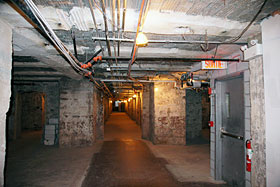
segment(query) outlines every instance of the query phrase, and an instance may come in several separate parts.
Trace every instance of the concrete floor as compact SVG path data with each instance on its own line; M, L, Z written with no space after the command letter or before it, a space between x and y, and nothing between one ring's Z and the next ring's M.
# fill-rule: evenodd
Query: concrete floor
M105 140L100 153L96 154L94 157L87 176L82 187L96 186L94 187L111 186L153 186L157 187L160 186L172 187L183 186L225 186L210 179L209 145L186 146L154 145L147 141L141 140L141 129L124 113L113 113L110 117L105 126Z
M28 132L22 133L21 138L11 142L8 145L5 179L5 186L10 187L80 187L84 179L94 153L99 152L103 142L98 142L95 146L82 148L61 148L41 145L40 143L42 131L34 131L32 132Z
M6 178L6 186L11 187L23 186L33 187L37 186L56 187L68 187L107 186L166 186L170 187L185 186L225 186L211 181L209 170L209 145L180 146L160 145L153 145L150 141L141 140L141 131L139 126L124 113L113 113L110 117L105 126L105 138L104 142L97 142L93 147L79 148L61 148L45 146L40 144L41 131L23 133L21 138L15 141L9 143L8 150L7 164L5 176Z

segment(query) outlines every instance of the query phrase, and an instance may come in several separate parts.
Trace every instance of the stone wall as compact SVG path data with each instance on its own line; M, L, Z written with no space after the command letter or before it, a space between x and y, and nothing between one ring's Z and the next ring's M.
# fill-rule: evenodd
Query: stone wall
M135 113L136 117L135 115L135 120L138 125L141 125L141 121L142 105L142 94L143 93L139 92L135 95L137 95L136 99L136 103L135 110L136 111Z
M44 125L48 125L50 120L53 120L58 121L59 117L59 97L60 93L59 86L59 82L22 82L18 83L14 83L13 86L13 92L12 96L13 98L11 103L11 107L9 111L9 125L8 129L9 135L8 135L10 139L19 137L22 127L21 125L22 121L21 115L22 117L23 113L22 115L23 103L23 97L25 94L36 93L44 95L45 108ZM29 115L30 120L32 121L34 116L33 115Z
M208 94L208 90L202 90L202 129L209 128L209 124L208 124L210 120L210 99Z
M103 100L104 115L104 122L108 119L111 112L110 111L110 99L108 97L104 97Z
M185 135L186 127L185 118L186 114L185 107L185 90L181 90L174 87L174 83L169 83L155 82L153 87L157 89L154 92L154 116L152 141L156 144L168 144L185 145L186 141L186 133Z
M11 93L11 80L12 58L12 30L9 25L4 22L0 19L0 36L2 36L0 42L0 97L0 101L1 105L0 110L0 186L4 186L4 168L5 164L6 146L6 114L9 108L9 105Z
M143 107L142 110L141 125L142 137L143 139L147 139L149 140L151 135L150 132L150 98L150 90L151 84L144 84L143 86L142 103Z
M93 99L93 119L94 127L95 131L94 132L95 136L94 137L99 140L102 140L104 137L104 128L105 112L104 107L106 107L106 99L103 95L103 93L96 88L94 86Z
M44 117L44 97L42 93L34 92L30 92L32 93L26 93L22 94L22 105L21 110L22 108L21 115L22 113L21 122L21 126L23 130L39 130L43 128L45 120Z
M141 125L142 106L142 94L141 92L137 92L136 94L135 92L136 97L132 97L130 101L126 102L125 103L125 110L131 119L135 121L138 125Z
M250 60L249 64L250 72L250 85L251 107L251 128L252 144L252 148L254 156L252 158L252 175L251 182L252 186L266 186L266 163L265 134L265 122L264 95L263 62L262 57L263 56Z
M93 121L94 109L93 111L94 105L98 103L92 103L100 98L94 99L94 85L87 80L76 81L70 80L65 80L61 82L60 101L60 122L59 135L60 133L59 142L60 146L64 147L67 146L87 146L92 145L95 141L95 125ZM101 112L103 113L103 108ZM103 120L103 114L102 118Z
M202 123L202 92L198 92L195 90L187 89L186 92L186 143L189 144L193 143L193 141L194 141L200 137L201 137Z

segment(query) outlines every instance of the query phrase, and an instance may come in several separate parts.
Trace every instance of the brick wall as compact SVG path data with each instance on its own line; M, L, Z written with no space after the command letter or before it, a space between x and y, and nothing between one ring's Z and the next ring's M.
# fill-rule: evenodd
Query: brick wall
M95 125L93 117L94 113L94 104L98 104L93 102L99 99L97 98L94 99L94 85L87 80L79 81L66 80L61 82L60 101L60 124L59 135L60 133L59 142L60 146L85 146L92 145L96 139L95 134ZM99 115L99 110L96 110ZM103 114L102 117L103 120Z
M95 137L96 139L101 140L104 138L104 128L105 112L106 102L106 98L104 97L102 92L95 88L94 87L93 98L93 120L94 126L95 132L94 130Z
M153 131L152 139L153 143L158 144L170 144L185 145L186 139L185 141L186 135L185 136L186 127L185 118L186 114L185 109L185 90L182 90L174 88L174 83L167 83L157 82L153 84L155 89L156 87L158 91L154 91L154 118L153 127L152 131Z
M150 99L150 90L151 84L144 84L142 98L142 106L143 104L142 113L141 122L142 138L145 139L150 139L151 134L150 133Z
M30 93L39 93L44 95L45 107L45 118L44 120L45 124L43 125L48 125L50 119L55 119L57 122L59 118L59 97L60 93L59 86L59 82L22 82L20 83L15 83L13 86L13 92L12 96L13 98L11 104L11 108L8 114L9 120L8 135L10 139L19 137L20 135L22 126L21 125L22 120L21 117L24 114L21 114L23 101L22 95ZM35 117L32 115L28 117Z

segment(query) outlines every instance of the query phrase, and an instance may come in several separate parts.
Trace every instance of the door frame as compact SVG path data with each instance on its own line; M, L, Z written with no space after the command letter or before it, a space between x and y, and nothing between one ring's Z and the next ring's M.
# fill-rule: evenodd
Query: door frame
M246 127L246 119L245 115L246 111L246 103L245 99L246 99L245 87L245 83L244 74L242 73L238 73L238 74L218 79L215 80L215 88L216 92L215 97L216 95L215 104L215 112L216 110L215 116L216 120L215 124L215 139L215 154L215 160L216 158L215 166L216 170L215 171L215 179L218 180L222 180L222 145L221 130L220 130L222 126L222 98L223 88L222 83L225 81L242 77L243 81L243 85L244 105L244 129L244 153L246 153L246 149L245 142L248 138L245 131ZM244 162L246 165L246 157L244 154ZM246 171L245 172L244 180L246 180ZM246 170L246 167L244 167L245 169Z

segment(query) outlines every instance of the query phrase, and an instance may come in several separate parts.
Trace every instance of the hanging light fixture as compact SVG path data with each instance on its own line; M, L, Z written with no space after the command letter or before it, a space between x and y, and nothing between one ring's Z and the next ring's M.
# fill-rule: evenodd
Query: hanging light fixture
M140 47L144 47L148 45L148 40L144 33L143 32L139 32L136 39L136 45Z

